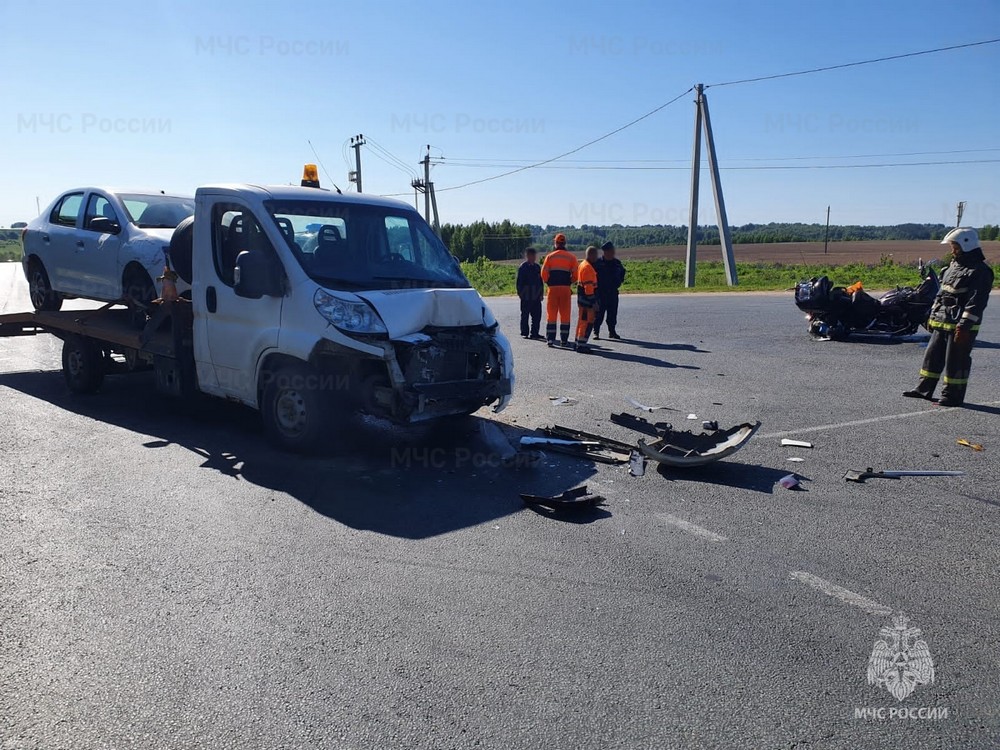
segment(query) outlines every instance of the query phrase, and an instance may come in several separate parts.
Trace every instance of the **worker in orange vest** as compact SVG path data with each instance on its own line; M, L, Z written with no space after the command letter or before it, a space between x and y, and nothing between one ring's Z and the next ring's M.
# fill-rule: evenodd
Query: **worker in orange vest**
M593 264L598 260L598 249L594 246L589 246L586 251L586 259L579 264L577 277L578 281L577 291L578 299L578 321L576 331L576 351L580 353L590 353L590 348L588 342L594 326L599 307L598 294L598 279L596 270Z
M546 337L548 347L555 346L557 321L558 319L560 338L563 345L568 345L571 322L571 306L572 294L571 285L577 281L578 262L575 256L566 249L566 236L560 232L554 236L554 250L547 255L542 266L541 275L543 281L548 287L546 310L547 314Z

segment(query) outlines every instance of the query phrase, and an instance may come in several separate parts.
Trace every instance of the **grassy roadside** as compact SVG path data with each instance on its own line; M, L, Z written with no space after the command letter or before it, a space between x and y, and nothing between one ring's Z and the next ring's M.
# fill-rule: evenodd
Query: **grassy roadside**
M738 291L778 291L790 289L799 281L816 276L827 275L835 285L848 285L860 280L868 289L889 289L899 286L916 286L920 280L916 265L899 265L887 259L875 265L859 263L839 266L823 265L788 265L761 263L737 263ZM682 261L660 260L624 260L628 275L622 292L649 293L696 291L733 291L726 283L723 262L698 262L697 285L693 290L684 290L685 265ZM462 263L463 270L473 285L485 296L508 295L515 294L516 265L497 264L482 258L474 262Z
M0 262L15 261L19 261L22 255L22 251L20 242L16 240L0 240Z

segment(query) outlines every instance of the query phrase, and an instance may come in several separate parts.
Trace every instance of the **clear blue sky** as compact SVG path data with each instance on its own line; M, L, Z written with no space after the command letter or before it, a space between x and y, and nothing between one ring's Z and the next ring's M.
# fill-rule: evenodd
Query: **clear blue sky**
M462 222L482 217L543 224L686 223L693 114L692 95L627 130L574 155L569 166L624 165L674 167L670 170L535 169L461 191L442 189L505 170L457 164L512 164L554 156L620 126L700 82L707 84L1000 37L1000 3L996 0L795 2L523 2L245 2L48 3L5 0L0 5L4 41L0 49L0 226L34 217L36 195L44 205L65 188L94 184L188 192L207 182L297 183L303 162L314 161L309 139L334 180L347 190L344 140L361 132L415 168L426 144L447 162L432 169L443 221ZM968 200L967 224L1000 223L1000 162L1000 122L1000 44L852 69L708 90L721 167L963 160L974 164L836 170L723 170L730 222L822 221L830 204L833 223L951 222L957 200ZM365 192L384 194L409 192L409 176L363 149ZM702 223L715 219L707 180L702 177ZM967 150L975 153L897 157L886 154Z

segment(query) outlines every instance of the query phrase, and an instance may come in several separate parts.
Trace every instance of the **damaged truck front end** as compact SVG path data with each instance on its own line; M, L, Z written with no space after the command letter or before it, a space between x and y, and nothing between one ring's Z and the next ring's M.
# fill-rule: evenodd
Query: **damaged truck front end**
M511 397L514 381L512 355L508 341L495 324L493 326L427 327L421 331L391 340L367 338L367 352L324 341L314 354L317 365L324 371L335 373L346 387L342 389L356 411L402 423L416 423L443 417L470 414L485 406L491 406L496 413L505 408Z

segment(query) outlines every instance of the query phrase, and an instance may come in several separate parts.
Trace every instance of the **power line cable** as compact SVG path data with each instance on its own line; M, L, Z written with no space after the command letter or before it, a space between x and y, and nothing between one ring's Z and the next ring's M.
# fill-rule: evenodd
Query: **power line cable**
M732 166L720 166L719 170L738 171L787 170L828 169L854 169L880 167L927 166L999 163L1000 159L976 159L974 160L952 160L857 164L776 165ZM687 171L691 168L687 166L638 166L592 165L588 166L578 165L552 165L536 167L540 169L561 170L603 171ZM467 166L475 168L498 167L501 165L472 165L450 164L457 167ZM701 170L708 170L708 165L702 165Z
M834 70L868 65L895 60L934 54L942 52L1000 43L1000 38L986 40L942 47L919 51L821 67L798 71L723 82L712 84L706 84L704 88L728 86L799 76Z
M644 120L671 105L693 90L692 86L683 92L667 102L613 130L559 155L531 164L519 167L494 175L458 185L437 189L437 192L456 190L487 182L548 164L578 152L590 146L606 139ZM409 195L409 193L396 193L385 196L390 197L404 195Z

